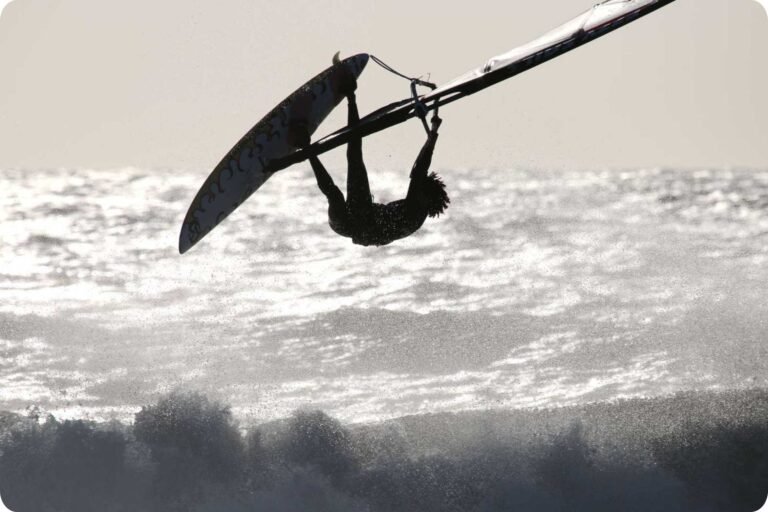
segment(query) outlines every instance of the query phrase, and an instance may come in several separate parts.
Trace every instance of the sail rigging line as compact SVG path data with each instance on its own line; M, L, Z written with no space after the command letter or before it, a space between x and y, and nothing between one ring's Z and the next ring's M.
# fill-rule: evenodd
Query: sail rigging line
M429 110L424 103L417 91L417 86L421 86L426 87L433 91L437 89L437 85L431 82L424 80L420 77L418 78L410 77L398 71L391 66L387 64L381 59L372 54L370 56L371 60L384 69L396 75L409 81L410 83L411 98L414 105L414 111L416 115L421 121L425 130L429 135L430 129L426 117Z
M416 78L408 76L398 71L373 54L370 54L370 59L385 70L390 72L413 83L435 90L437 87L437 85L428 81L424 80L420 77Z

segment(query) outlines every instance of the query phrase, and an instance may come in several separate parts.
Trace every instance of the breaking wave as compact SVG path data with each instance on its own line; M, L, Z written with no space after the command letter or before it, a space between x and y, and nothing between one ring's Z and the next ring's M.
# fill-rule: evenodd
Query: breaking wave
M77 511L322 511L634 511L755 511L763 504L768 488L768 390L750 390L713 393L683 393L668 397L545 410L478 412L413 416L371 425L345 425L320 411L297 411L288 419L252 426L237 425L227 406L196 393L175 392L138 411L131 425L116 422L60 421L49 415L0 413L0 491L7 506L16 512Z

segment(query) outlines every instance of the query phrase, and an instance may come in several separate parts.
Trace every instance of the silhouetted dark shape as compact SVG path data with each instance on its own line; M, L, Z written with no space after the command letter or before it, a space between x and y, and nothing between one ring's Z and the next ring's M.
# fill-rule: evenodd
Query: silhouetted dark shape
M0 494L13 512L142 512L161 511L216 512L290 511L337 512L367 511L374 512L486 512L528 510L551 512L667 511L754 512L763 504L768 483L768 390L742 390L719 393L685 393L674 396L548 410L482 411L409 417L372 425L345 425L320 411L295 413L291 418L255 425L244 437L226 407L197 394L173 393L136 413L134 425L42 419L36 412L27 416L0 412Z
M50 415L44 423L39 424L37 417L17 420L11 430L0 461L0 476L3 497L8 507L17 512L29 510L51 510L92 512L111 510L115 496L135 496L135 479L130 477L124 455L126 443L124 434L117 425L104 428L92 422L78 421L59 422Z
M411 235L422 226L427 217L437 217L446 209L450 201L441 178L434 173L428 173L442 120L435 114L432 119L429 135L416 160L410 174L410 185L405 198L385 204L373 202L366 169L362 154L362 138L358 136L350 140L347 149L348 170L347 177L347 200L317 157L313 156L309 158L319 187L328 200L329 225L337 234L352 239L353 243L365 246L381 246ZM355 126L360 120L354 92L356 85L350 77L348 100L348 126ZM309 142L307 137L303 142Z
M194 393L174 393L158 401L157 405L144 407L135 417L134 433L137 439L149 446L156 468L153 503L158 510L190 510L192 504L203 501L206 495L212 493L220 494L223 486L228 486L236 482L243 473L243 440L232 419L229 408Z

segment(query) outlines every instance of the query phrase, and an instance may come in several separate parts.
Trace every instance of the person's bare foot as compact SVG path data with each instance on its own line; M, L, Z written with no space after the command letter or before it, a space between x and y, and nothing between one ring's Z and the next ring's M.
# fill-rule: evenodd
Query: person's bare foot
M347 97L352 96L355 92L357 88L357 81L355 75L351 72L347 66L343 65L339 56L340 52L337 52L332 59L334 66L339 66L339 71L337 72L336 91L341 95Z
M442 123L442 119L436 114L434 114L431 119L431 131L436 134L438 130Z

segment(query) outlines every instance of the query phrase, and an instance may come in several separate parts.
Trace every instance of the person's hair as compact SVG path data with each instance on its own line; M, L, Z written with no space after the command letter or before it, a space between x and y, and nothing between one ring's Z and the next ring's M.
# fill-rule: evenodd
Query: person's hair
M427 215L430 217L437 217L444 212L450 203L450 199L446 191L446 187L442 179L436 173L432 172L426 178L423 185L423 191L426 201Z

